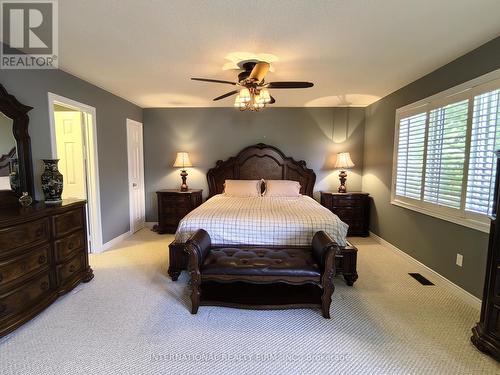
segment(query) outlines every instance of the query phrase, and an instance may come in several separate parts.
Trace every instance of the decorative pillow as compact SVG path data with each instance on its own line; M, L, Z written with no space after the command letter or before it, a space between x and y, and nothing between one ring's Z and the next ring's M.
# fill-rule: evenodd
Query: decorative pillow
M296 181L286 180L265 180L266 188L265 193L264 191L264 196L285 197L300 197L300 187L301 189L300 183Z
M261 188L262 180L225 180L224 189L224 194L228 196L237 197L257 197L261 196Z

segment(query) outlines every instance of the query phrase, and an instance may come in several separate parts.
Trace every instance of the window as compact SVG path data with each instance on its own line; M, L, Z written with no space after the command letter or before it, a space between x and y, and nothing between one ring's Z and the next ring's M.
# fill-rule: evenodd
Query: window
M489 79L490 82L478 84L476 80L396 111L396 134L392 197L392 203L398 205L484 231L488 231L488 222L487 215L492 206L496 168L495 150L500 149L500 79ZM495 75L500 76L499 70Z

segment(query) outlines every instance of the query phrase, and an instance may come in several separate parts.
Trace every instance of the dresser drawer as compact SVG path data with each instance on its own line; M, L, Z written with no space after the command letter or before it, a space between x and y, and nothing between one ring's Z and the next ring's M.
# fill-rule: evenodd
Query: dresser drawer
M72 210L62 214L54 215L52 219L53 221L54 235L58 238L66 235L78 229L82 229L84 225L84 218L83 211L80 207L79 209Z
M63 238L55 241L55 258L56 262L60 262L65 260L76 254L78 252L84 251L85 245L85 237L84 232L80 231Z
M186 195L179 194L177 195L167 195L162 197L162 203L166 206L173 206L178 208L189 209L193 206L191 198L191 195L185 194Z
M25 246L28 246L35 243L43 241L48 241L49 237L49 222L47 218L37 220L21 224L14 227L5 228L0 230L0 248L2 251L6 251Z
M364 205L368 198L364 197L339 197L333 196L332 201L332 206L342 207L346 206L350 206L359 207Z
M338 207L332 207L332 212L338 216L342 219L344 218L347 220L352 220L363 217L364 211L364 209L359 207L354 207L340 206Z
M50 281L49 270L47 272L24 284L23 286L8 292L0 296L0 320L2 320L25 309L30 306L35 304L43 298L51 293L54 288Z
M70 281L76 275L80 273L84 270L85 262L85 258L86 254L81 253L70 260L62 264L56 266L57 270L57 280L58 286L64 285L66 282Z
M0 262L0 288L10 282L36 272L36 271L49 264L49 259L50 247L48 244L33 249L22 255L5 261Z

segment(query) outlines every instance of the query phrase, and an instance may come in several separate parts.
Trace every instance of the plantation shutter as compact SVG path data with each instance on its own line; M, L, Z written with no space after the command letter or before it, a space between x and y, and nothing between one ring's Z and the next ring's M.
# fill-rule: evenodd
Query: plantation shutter
M429 114L429 119L424 194L424 201L443 206L460 209L461 205L462 188L464 176L464 171L466 144L468 100L464 100L431 110Z
M397 162L396 195L402 196L415 199L420 199L422 186L422 176L424 155L425 137L426 113L425 112L413 116L401 119L399 125L399 133Z
M500 147L500 90L494 90L474 97L474 108L473 112L470 154L465 210L471 212L484 214L488 214L491 208L491 203L493 198L495 177L496 173L496 159L493 152Z

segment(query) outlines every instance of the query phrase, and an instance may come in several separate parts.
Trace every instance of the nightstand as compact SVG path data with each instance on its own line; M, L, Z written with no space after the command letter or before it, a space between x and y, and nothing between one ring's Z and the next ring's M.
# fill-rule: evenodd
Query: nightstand
M165 189L163 190L157 191L158 209L158 224L153 228L158 234L169 233L175 233L180 220L191 211L202 203L202 189L196 189L185 191L181 191L177 189Z
M321 204L325 207L329 209L335 214L344 222L349 225L348 236L361 236L365 237L369 235L369 220L370 198L368 193L357 192L347 193L325 192L321 190Z

